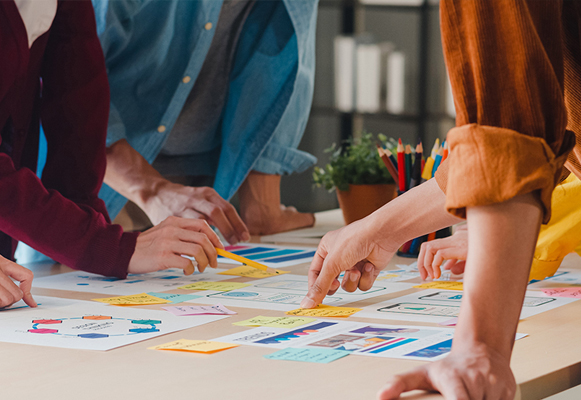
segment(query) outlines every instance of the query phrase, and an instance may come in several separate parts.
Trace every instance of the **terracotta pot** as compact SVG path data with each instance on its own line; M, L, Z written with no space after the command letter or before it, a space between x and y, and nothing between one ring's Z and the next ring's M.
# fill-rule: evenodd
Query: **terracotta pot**
M363 218L377 210L391 200L396 197L396 184L377 184L375 185L349 185L349 190L345 191L337 190L338 201L342 210L346 225Z

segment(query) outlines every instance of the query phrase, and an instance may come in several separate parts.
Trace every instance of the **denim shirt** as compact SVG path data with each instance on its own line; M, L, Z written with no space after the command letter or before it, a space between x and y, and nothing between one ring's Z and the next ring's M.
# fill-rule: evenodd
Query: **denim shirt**
M317 0L293 0L271 1L258 0L247 19L241 33L233 62L228 94L216 134L221 136L221 153L213 187L223 198L230 199L251 170L272 174L285 174L303 171L315 163L317 158L296 149L306 126L312 101L315 58L314 54ZM108 146L124 138L150 163L157 157L183 107L199 73L211 43L223 0L175 0L167 1L145 0L92 0L96 16L98 33L104 51L111 90L111 105L107 142ZM116 216L127 200L104 184L100 194L112 217Z

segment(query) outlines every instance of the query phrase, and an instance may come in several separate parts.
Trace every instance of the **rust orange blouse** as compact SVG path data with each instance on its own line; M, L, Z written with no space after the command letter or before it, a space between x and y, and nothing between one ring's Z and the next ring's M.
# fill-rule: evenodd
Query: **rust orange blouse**
M451 155L436 174L437 181L446 194L446 207L454 216L465 217L466 207L499 203L518 195L533 192L537 194L544 208L544 223L550 219L551 207L551 193L556 185L570 171L581 179L581 2L557 0L440 0L441 31L445 58L452 86L457 114L456 125L448 134Z

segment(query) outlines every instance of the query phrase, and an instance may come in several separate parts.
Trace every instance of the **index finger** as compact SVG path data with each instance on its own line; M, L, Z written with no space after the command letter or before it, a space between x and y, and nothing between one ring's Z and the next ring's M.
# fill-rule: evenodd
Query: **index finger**
M312 308L322 303L328 293L340 270L336 263L332 257L326 257L322 262L313 260L312 271L309 269L309 281L310 285L308 293L301 303L301 308ZM312 278L315 281L311 284Z
M220 205L226 217L230 223L234 230L240 242L241 241L246 241L250 240L250 236L249 231L247 227L237 212L233 205L228 202L220 196L216 196L215 198L212 198L213 201Z
M32 272L26 268L19 265L15 263L10 262L3 266L4 272L9 276L15 279L20 282L20 288L23 293L23 301L31 307L36 307L37 305L31 294L32 281L34 276Z
M192 230L203 233L206 235L214 247L218 247L224 250L224 246L217 235L208 224L205 220L198 220L182 218L177 217L178 219L178 226L181 228Z

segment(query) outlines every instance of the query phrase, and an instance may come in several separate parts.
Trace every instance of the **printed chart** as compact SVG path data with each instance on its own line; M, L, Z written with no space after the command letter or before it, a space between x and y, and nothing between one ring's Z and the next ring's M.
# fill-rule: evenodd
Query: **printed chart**
M343 350L357 355L430 361L437 360L445 356L450 350L454 330L450 328L433 328L414 326L373 325L358 322L317 320L317 321L296 329L272 328L261 327L218 338L213 340L221 342L269 347L275 349L290 348L309 348Z
M178 317L164 311L144 310L104 305L92 302L35 296L35 300L43 305L36 308L25 308L9 310L0 313L0 341L5 342L87 350L108 350L166 334L216 321L227 317L218 315L201 315L190 317Z
M229 246L224 249L230 252L236 254L276 269L311 262L316 251L316 248L310 247L290 247L274 245L254 244L247 243L245 244ZM238 261L232 260L219 256L217 261L220 263L241 265Z
M461 291L454 290L450 291L435 289L429 289L365 307L357 315L358 317L433 323L444 322L458 316L463 295ZM571 303L577 299L544 296L541 292L527 291L520 318L523 319Z
M95 274L83 272L72 272L35 279L33 282L33 287L63 290L106 294L113 295L129 295L146 292L163 292L193 283L205 281L220 281L229 279L233 276L217 275L225 269L208 269L203 273L197 272L189 276L185 276L182 270L176 269L169 269L167 270L154 272L146 274L131 274L125 279L121 279L113 277L106 277Z
M282 311L288 311L298 308L301 302L308 291L308 277L287 274L255 281L251 286L231 291L211 294L202 298L194 299L195 303L210 304L220 303L227 306L263 309ZM411 288L415 284L407 283L378 283L366 292L358 291L350 293L340 289L332 296L327 296L324 301L325 305L340 306L358 301L404 290ZM201 291L198 295L205 295Z

